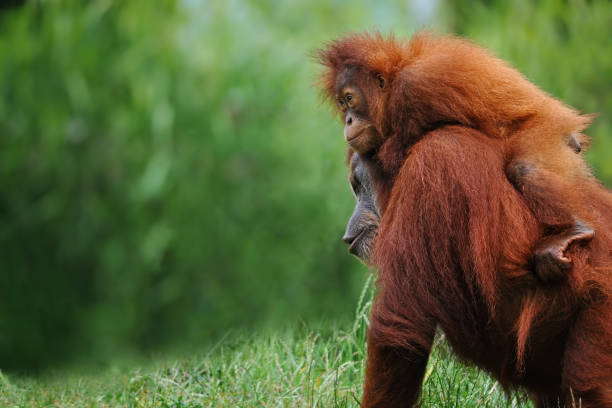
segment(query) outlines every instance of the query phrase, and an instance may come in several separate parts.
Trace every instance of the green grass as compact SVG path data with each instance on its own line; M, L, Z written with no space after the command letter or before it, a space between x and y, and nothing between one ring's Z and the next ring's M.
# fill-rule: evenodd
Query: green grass
M337 328L322 327L316 330L302 326L281 334L252 333L229 336L206 353L172 362L157 361L144 364L145 368L106 369L101 373L82 375L48 375L37 378L21 378L0 374L0 406L13 407L153 407L171 408L225 407L358 407L361 396L365 351L365 333L371 294L371 285L368 281L356 311L356 317L351 327ZM425 407L527 407L531 404L521 395L506 396L495 381L481 371L464 365L453 358L442 336L438 336L425 377L422 395Z

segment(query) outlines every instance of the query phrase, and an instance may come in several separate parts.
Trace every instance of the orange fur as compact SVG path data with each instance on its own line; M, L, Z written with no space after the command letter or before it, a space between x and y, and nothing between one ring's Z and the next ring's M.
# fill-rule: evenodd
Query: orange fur
M401 407L415 403L436 326L441 326L456 354L493 374L507 390L521 386L533 396L538 408L559 400L562 407L570 403L572 392L585 408L612 407L612 196L598 185L587 184L581 192L590 197L597 236L586 246L572 245L568 254L574 262L569 279L554 286L542 286L531 272L529 260L532 249L540 234L539 222L504 175L504 159L498 144L475 130L459 126L447 126L428 134L413 146L393 185L388 206L382 218L375 246L373 262L379 269L379 291L373 306L368 337L368 357L363 407Z
M582 115L536 87L519 72L486 50L463 39L450 36L436 37L422 31L407 41L375 34L357 34L331 43L319 53L319 60L326 68L322 76L321 84L327 97L333 98L336 93L336 78L347 66L360 67L367 73L378 73L387 79L388 89L383 97L370 99L370 115L374 125L385 140L376 155L387 177L394 177L402 164L408 148L427 132L445 124L459 124L477 129L490 137L502 140L506 162L524 161L563 177L571 183L579 183L592 177L584 158L566 146L572 132L585 147L588 139L582 132L592 120L593 115ZM381 196L381 205L385 207L388 193Z
M382 218L374 253L374 263L379 269L380 291L373 306L368 339L368 357L363 407L406 407L416 401L436 326L441 326L458 355L492 373L505 388L523 387L531 393L538 407L571 401L571 394L580 399L583 407L612 407L612 196L591 174L583 156L566 145L572 133L582 145L588 141L582 133L593 117L575 111L536 87L514 69L485 50L463 39L419 33L407 41L375 34L353 35L329 44L318 56L325 67L321 84L329 98L336 97L338 76L348 67L358 68L360 85L368 101L369 119L383 139L382 146L364 156L375 184ZM533 274L530 256L548 226L564 226L577 217L589 223L597 231L592 242L570 245L566 254L574 263L567 280L552 286L541 285ZM519 191L508 182L507 168L515 163L527 163L535 169L523 178ZM376 90L371 75L380 74L387 80L383 91Z

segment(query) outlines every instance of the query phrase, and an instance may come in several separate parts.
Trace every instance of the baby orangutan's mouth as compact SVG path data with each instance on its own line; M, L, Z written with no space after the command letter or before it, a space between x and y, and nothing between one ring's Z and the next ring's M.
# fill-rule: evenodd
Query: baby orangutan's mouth
M369 128L369 126L364 126L356 132L354 132L347 137L345 141L350 142L354 140L363 134L365 130Z
M381 137L374 126L363 122L358 128L355 124L350 130L345 129L345 139L351 148L359 154L366 155L373 151L381 145L383 141Z

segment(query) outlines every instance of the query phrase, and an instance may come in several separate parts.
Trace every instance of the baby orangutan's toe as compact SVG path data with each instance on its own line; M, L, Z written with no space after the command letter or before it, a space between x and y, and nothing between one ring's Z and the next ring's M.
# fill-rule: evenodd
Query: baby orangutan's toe
M593 239L595 233L592 228L580 221L576 221L572 228L559 234L544 238L534 252L535 272L539 279L545 283L556 282L565 278L572 265L572 260L565 256L565 252L572 243L582 241L588 242Z

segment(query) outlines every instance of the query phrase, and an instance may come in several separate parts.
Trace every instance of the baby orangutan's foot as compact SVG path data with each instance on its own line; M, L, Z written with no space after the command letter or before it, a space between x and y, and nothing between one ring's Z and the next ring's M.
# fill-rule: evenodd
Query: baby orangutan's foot
M540 280L546 283L559 281L565 277L567 272L572 267L572 261L563 254L572 243L580 241L589 241L593 238L595 233L593 229L580 221L576 221L571 228L558 234L546 237L537 246L534 253L535 271Z

